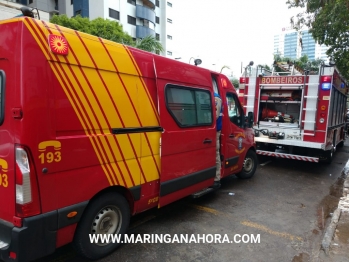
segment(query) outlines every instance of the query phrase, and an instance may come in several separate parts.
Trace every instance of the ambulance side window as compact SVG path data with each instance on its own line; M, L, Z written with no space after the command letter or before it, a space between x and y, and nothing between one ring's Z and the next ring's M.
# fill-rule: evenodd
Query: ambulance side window
M5 74L3 70L0 70L0 126L3 122L4 118L4 97L5 81Z
M236 125L241 127L242 125L241 121L242 109L238 101L238 99L236 95L232 93L227 93L226 98L227 96L227 106L229 118L232 123Z
M209 90L198 89L181 86L173 85L167 85L165 89L166 101L166 106L169 112L180 127L186 127L212 125L213 121L212 109L211 96Z

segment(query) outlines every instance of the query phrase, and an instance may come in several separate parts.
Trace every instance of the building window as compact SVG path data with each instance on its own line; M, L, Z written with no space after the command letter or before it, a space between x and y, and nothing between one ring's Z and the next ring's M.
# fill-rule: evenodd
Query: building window
M167 6L172 7L172 3L168 2L167 1Z
M137 5L136 4L135 0L127 0L127 2L133 5Z
M185 128L193 126L201 126L212 125L213 121L212 108L210 92L206 90L195 89L182 86L172 85L168 85L165 87L166 99L166 104L167 108L171 115L179 126Z
M156 6L159 7L159 0L156 0Z
M71 5L73 5L73 0L71 0Z
M119 20L120 19L119 12L119 11L109 8L109 17Z
M160 40L160 36L157 32L156 34L156 38L155 36L156 40Z
M156 23L159 24L160 24L160 19L157 15L156 17Z
M171 51L167 51L167 55L168 55L172 56L172 52Z
M128 18L128 23L134 25L136 25L136 18L131 16L127 16Z
M167 18L167 22L170 23L172 23L172 19Z
M33 0L29 0L29 4L32 4L33 2Z
M171 35L167 35L167 39L172 40L172 36Z

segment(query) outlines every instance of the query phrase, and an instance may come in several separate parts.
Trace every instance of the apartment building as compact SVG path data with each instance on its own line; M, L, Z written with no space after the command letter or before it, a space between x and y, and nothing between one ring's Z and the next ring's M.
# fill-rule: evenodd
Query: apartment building
M129 34L134 40L143 38L149 35L153 36L160 41L165 51L160 54L174 59L176 53L175 46L174 14L175 2L176 0L123 0L60 0L58 8L60 13L65 14L70 17L80 14L81 16L90 18L91 20L100 17L106 19L118 21L123 26L123 30Z
M101 17L105 19L114 20L118 22L123 26L123 30L129 34L134 40L143 38L146 36L151 35L160 41L164 49L161 55L171 58L175 58L176 54L175 43L176 39L175 32L175 25L174 12L176 0L86 0L7 0L9 1L0 0L0 19L7 18L15 16L16 11L11 12L7 10L8 15L1 15L1 3L9 2L19 10L21 5L26 5L30 7L36 8L47 14L47 20L55 14L65 14L69 17L80 15L83 17L87 17L92 20L96 18Z

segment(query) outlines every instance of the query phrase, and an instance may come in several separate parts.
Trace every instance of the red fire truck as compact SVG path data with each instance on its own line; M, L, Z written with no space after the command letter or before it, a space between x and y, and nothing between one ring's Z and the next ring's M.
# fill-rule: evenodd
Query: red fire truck
M306 69L303 73L292 66L285 72L268 71L260 67L252 68L252 61L240 79L239 98L245 110L254 110L254 120L255 140L257 148L257 154L276 157L314 162L324 161L330 163L337 147L343 146L345 138L346 108L348 89L348 83L341 75L334 65L321 65L318 72L311 72ZM278 66L283 69L283 64Z
M52 24L26 17L0 21L0 222L0 261L30 261L53 253L57 247L73 242L78 252L88 258L95 259L105 256L117 247L119 243L90 243L89 234L125 234L131 215L156 207L161 207L189 195L198 196L211 190L216 172L216 126L215 122L214 90L219 93L223 101L223 123L221 139L222 178L234 174L242 178L250 178L255 172L257 164L252 126L253 112L245 116L234 88L226 76L218 73Z

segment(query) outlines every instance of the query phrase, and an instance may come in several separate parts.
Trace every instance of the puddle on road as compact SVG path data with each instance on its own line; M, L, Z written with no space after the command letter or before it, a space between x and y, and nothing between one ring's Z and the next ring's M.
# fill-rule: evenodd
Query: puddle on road
M293 262L308 262L310 260L310 256L306 253L300 253L299 255L294 257L292 261Z

